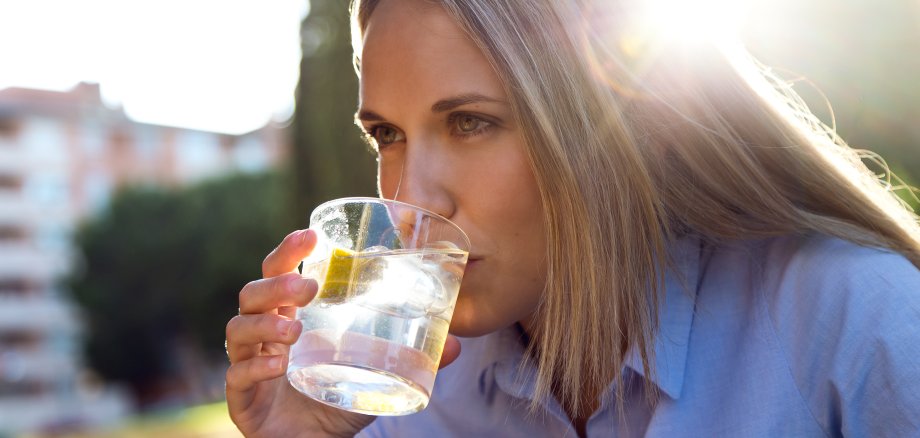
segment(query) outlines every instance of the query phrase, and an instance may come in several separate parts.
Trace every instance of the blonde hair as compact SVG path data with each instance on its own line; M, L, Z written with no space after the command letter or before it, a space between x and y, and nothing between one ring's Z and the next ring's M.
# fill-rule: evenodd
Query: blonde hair
M610 10L616 22L596 23L592 1L475 0L437 0L483 52L503 82L522 132L542 199L547 240L547 279L528 356L538 368L534 409L541 399L554 394L573 419L582 416L612 379L619 379L627 347L635 347L641 356L645 375L650 375L663 273L669 268L666 245L680 235L691 233L713 242L815 232L898 251L920 268L920 227L915 216L861 163L860 156L808 111L788 85L776 78L739 48L700 47L689 56L677 48L650 47L640 56L625 52L615 43L623 38L604 29L629 29L627 9ZM353 38L358 68L362 34L378 0L357 0L352 4ZM646 392L654 399L654 387L646 378Z

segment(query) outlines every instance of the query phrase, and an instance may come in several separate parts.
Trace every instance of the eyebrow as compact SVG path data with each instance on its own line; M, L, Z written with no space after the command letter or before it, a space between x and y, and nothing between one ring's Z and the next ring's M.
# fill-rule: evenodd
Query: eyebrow
M368 110L359 110L355 115L355 119L356 123L363 121L386 121L383 117L376 113Z
M507 105L507 102L480 94L476 93L467 93L444 99L439 100L431 106L431 111L436 113L449 111L458 107L465 105L484 102L491 103L497 103ZM373 111L361 109L355 115L355 120L368 122L371 121L386 121L383 117Z
M468 93L449 98L440 100L434 103L431 108L431 112L445 112L464 105L483 102L507 104L507 103L499 99L492 98L478 93Z

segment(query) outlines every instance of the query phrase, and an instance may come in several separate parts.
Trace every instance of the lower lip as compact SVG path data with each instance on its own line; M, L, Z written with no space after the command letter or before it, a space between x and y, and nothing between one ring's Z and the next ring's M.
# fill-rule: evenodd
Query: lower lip
M479 264L480 260L478 259L476 260L468 260L466 264L465 270L468 271L473 267Z

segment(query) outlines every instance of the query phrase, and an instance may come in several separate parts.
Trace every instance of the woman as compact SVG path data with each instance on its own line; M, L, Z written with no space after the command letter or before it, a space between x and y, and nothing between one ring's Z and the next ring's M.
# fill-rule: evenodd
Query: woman
M920 229L916 220L861 163L858 157L741 52L711 47L684 53L678 46L622 50L632 13L625 3L613 11L601 1L363 0L353 5L353 41L360 82L358 121L379 154L379 193L425 207L453 220L470 235L473 248L451 326L455 338L448 339L439 375L429 407L417 415L376 419L327 407L298 394L285 381L286 352L301 330L290 307L306 305L317 291L316 281L296 275L297 265L311 250L316 238L310 230L292 233L264 260L264 278L248 284L240 293L240 313L227 326L228 355L227 395L231 418L247 436L559 436L820 436L911 435L920 427Z

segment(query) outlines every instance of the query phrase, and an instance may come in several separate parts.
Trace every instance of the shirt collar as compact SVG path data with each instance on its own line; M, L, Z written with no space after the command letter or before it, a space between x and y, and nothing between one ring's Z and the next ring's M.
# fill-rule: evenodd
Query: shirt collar
M700 256L700 239L692 236L685 236L671 243L668 250L673 265L665 272L664 288L659 306L659 330L654 341L655 350L653 371L650 380L662 391L673 399L679 398L683 385L686 360L699 276ZM490 360L484 361L481 378L491 371L498 386L508 394L521 398L532 398L536 379L536 370L531 366L521 366L524 350L523 334L518 326L514 325L490 335L485 351ZM634 346L627 351L624 366L646 378L639 353Z
M654 365L650 380L661 390L673 399L679 398L683 386L690 335L693 320L699 276L701 244L699 237L685 236L672 243L670 253L672 268L666 271L662 299L659 303L659 330L654 341ZM646 378L638 350L634 346L627 352L625 366Z
M489 349L494 360L490 362L492 372L496 383L503 391L518 398L531 399L535 391L536 375L536 369L530 364L523 363L526 341L526 335L517 323L496 333L493 338ZM488 368L482 372L489 372Z

